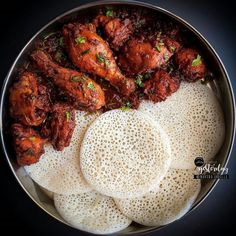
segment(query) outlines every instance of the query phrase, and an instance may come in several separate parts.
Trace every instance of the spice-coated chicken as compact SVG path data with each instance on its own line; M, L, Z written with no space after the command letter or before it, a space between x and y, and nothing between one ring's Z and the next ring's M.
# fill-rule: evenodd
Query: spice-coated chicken
M43 147L46 141L46 139L41 138L38 132L31 128L23 126L23 125L16 123L12 125L12 133L14 141L14 145L17 157L17 160L18 164L22 166L26 165L30 165L39 161L40 156L44 153L44 147Z
M188 48L186 48L181 50L176 54L175 59L176 63L178 66L179 70L183 73L185 80L189 81L190 82L196 81L198 79L203 78L206 74L207 72L205 63L202 59L198 52L194 49Z
M49 132L49 134L50 140L55 150L62 151L65 147L69 146L70 142L75 126L75 110L70 106L64 103L57 103L53 105L50 118L47 122L49 122L46 126Z
M166 98L172 94L173 93L177 91L180 85L180 81L179 78L175 77L173 77L163 70L160 70L154 74L153 78L152 78L144 83L144 92L148 97L148 98L154 102L158 102L166 100Z
M134 80L126 77L122 75L117 65L110 49L106 42L98 35L96 33L94 25L91 24L87 25L73 24L69 24L63 27L63 33L69 56L73 63L83 71L97 75L109 81L119 92L125 96L130 95L136 88Z
M53 62L49 55L44 52L40 50L35 50L31 56L40 70L48 77L52 78L55 85L65 92L68 97L72 98L75 107L80 109L84 109L92 111L99 109L105 104L105 100L104 93L99 85L91 79L82 73L78 72L74 70L62 67L57 64Z
M178 50L180 46L179 43L171 39L167 38L164 41L155 39L147 40L144 37L139 39L132 39L126 43L119 58L119 64L123 70L124 70L130 75L142 73L153 69L158 68L167 63L170 58L174 53L174 52Z
M94 23L96 26L100 26L100 25L104 28L104 32L110 45L114 50L118 51L123 44L127 41L134 30L130 19L126 19L122 20L118 18L108 17L103 15L99 15L94 19Z
M46 112L48 112L50 108L49 92L46 86L40 83L36 75L30 72L24 72L19 78L17 82L16 81L10 89L9 104L10 102L10 114L16 121L21 123L25 125L34 126L38 126L43 122L46 117Z

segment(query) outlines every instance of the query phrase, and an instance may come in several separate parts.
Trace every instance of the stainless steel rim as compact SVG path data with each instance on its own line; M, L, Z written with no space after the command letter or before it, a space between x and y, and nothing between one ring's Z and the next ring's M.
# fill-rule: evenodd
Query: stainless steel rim
M213 47L210 44L204 37L203 35L187 22L185 20L171 12L155 5L148 3L130 0L128 1L123 0L117 1L103 0L101 1L97 1L82 5L65 12L61 14L53 19L38 31L27 43L20 52L11 67L3 83L1 91L1 98L0 111L1 117L0 121L1 143L4 153L10 168L15 177L17 181L31 199L44 211L57 220L65 224L69 225L69 224L61 220L42 207L31 195L23 185L16 174L12 166L6 149L4 143L3 131L2 124L3 102L4 98L3 94L5 94L8 81L10 76L13 71L18 60L21 56L29 44L44 30L50 25L65 16L75 12L81 10L92 7L106 5L106 4L117 5L122 5L122 4L138 6L145 7L156 10L165 14L175 19L180 22L197 35L209 48L212 52L222 68L224 74L227 79L226 81L229 87L230 96L233 110L232 109L233 119L233 129L231 135L229 147L225 162L224 161L224 166L226 166L228 162L233 148L235 132L235 100L232 85L229 76L223 63ZM184 217L190 213L202 203L212 191L215 187L219 180L215 180L211 187L208 191L201 199L198 203L194 205ZM169 225L167 225L156 228L148 229L144 232L137 233L140 235L153 232L165 227ZM123 235L133 234L132 232L128 232Z

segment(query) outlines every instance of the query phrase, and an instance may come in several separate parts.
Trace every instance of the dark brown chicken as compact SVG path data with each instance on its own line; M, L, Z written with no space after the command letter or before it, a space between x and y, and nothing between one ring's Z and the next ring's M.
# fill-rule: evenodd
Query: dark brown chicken
M67 96L69 96L73 101L76 108L90 110L88 111L93 111L101 108L105 104L105 100L104 93L99 85L94 81L84 74L71 69L66 68L62 67L57 64L53 62L50 56L44 52L40 50L35 50L31 56L40 70L48 77L52 78L55 85L65 92Z
M177 91L180 85L180 81L179 78L175 77L171 77L166 71L162 70L157 72L156 72L152 79L149 80L145 82L144 87L144 92L148 97L148 98L154 102L158 102L166 100L166 98L172 94L173 93Z
M190 81L188 82L193 82L206 76L207 71L205 63L202 59L199 53L194 49L188 48L186 48L181 50L176 54L175 59L176 63L178 66L179 70L183 73L185 80Z
M31 128L23 126L23 125L16 123L12 125L12 133L14 141L14 145L17 157L17 161L19 165L23 166L28 165L30 165L39 161L40 156L44 153L44 149L43 147L46 141L46 139L41 138L38 132Z
M75 110L70 106L64 103L57 103L53 105L50 117L47 122L43 128L42 133L49 138L55 150L62 151L65 147L69 146L70 142L75 126Z
M130 19L126 19L122 20L118 18L108 17L103 15L99 15L95 18L94 23L96 26L100 26L100 25L104 28L104 32L106 36L106 38L110 45L114 50L118 51L123 44L127 41L134 30Z
M123 70L124 70L129 74L131 75L145 72L152 69L158 68L163 65L167 63L169 59L173 54L173 52L169 51L169 49L162 43L158 45L153 45L152 43L142 39L132 39L125 45L121 54L119 58L119 64Z
M117 66L111 51L109 47L106 43L101 37L97 35L95 31L95 27L91 24L87 25L73 24L69 24L63 27L63 33L69 56L73 63L83 71L97 75L107 80L121 93L125 96L130 95L136 88L134 80L127 78L122 74Z
M38 126L43 122L46 117L46 112L48 112L50 108L50 104L49 93L47 87L40 83L36 75L30 72L24 72L19 78L17 82L16 81L10 89L9 104L10 102L10 114L16 121L21 123L25 125L34 126Z

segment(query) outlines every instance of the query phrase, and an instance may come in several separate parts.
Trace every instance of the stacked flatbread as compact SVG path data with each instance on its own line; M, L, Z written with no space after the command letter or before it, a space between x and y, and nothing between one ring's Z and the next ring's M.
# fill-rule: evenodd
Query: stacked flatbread
M172 222L180 218L188 212L195 202L201 187L200 180L193 179L194 159L198 156L204 156L206 163L214 157L223 143L225 130L224 119L220 104L212 91L205 85L198 83L191 84L183 82L179 90L164 102L154 104L146 101L142 102L138 110L114 110L101 114L87 115L83 112L76 112L76 126L70 146L61 152L57 152L49 144L45 149L45 153L38 163L24 167L33 180L47 190L53 192L55 206L61 216L73 227L96 234L109 234L125 229L133 221L146 226L161 226Z

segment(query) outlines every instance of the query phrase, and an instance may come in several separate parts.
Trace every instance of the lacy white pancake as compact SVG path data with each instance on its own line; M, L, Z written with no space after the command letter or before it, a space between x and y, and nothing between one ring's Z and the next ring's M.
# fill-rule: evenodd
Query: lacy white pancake
M137 198L129 199L114 199L118 207L126 216L135 221L143 225L150 226L159 226L167 224L172 222L178 219L188 212L194 202L196 198L199 193L201 185L199 180L193 179L193 170L170 169L167 174L161 182L160 186L141 197Z
M122 198L139 196L144 194L150 190L154 185L158 185L163 178L169 168L171 161L171 156L168 137L164 134L166 133L146 115L138 111L134 110L125 111L119 110L113 110L103 114L96 119L88 129L84 137L81 147L81 168L85 178L92 187L101 193L109 196Z
M45 152L38 163L28 166L24 166L25 169L33 180L43 187L55 193L64 194L68 194L86 192L91 190L91 189L84 179L80 169L79 162L79 152L81 143L85 132L90 123L100 114L96 113L88 115L84 112L78 111L76 113L76 125L70 145L70 146L59 152L53 149L53 147L49 144L45 145Z
M62 217L70 224L74 227L91 233L98 234L108 234L113 233L119 231L128 227L132 220L129 219L120 212L112 198L102 195L94 191L85 193L72 195L61 195L55 194L54 199L56 208Z
M194 159L199 156L204 158L205 162L207 162L213 158L221 147L224 139L225 129L223 113L220 104L211 89L199 82L195 83L190 83L182 82L180 89L164 102L156 103L148 102L146 101L142 102L138 110L149 115L164 128L170 140L172 154L173 156L172 168L190 169L195 167L194 163Z

